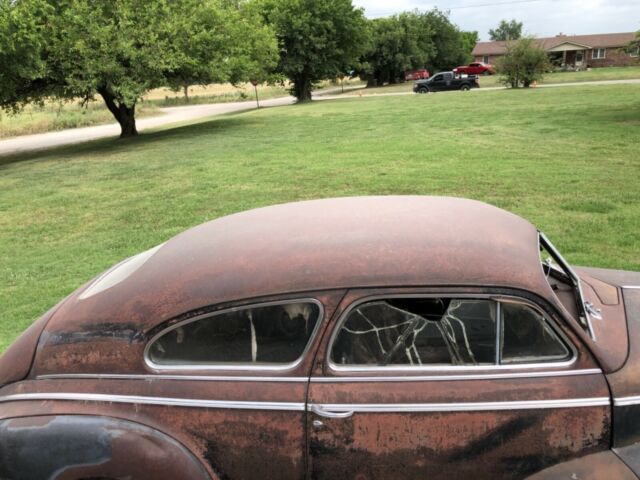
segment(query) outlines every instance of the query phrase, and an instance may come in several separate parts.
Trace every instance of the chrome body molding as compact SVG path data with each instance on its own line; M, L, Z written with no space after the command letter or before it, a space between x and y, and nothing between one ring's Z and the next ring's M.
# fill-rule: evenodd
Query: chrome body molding
M628 285L620 287L623 289L640 289L640 285Z
M299 411L323 412L328 416L348 416L347 412L373 413L434 412L514 410L571 408L605 406L610 406L610 399L606 397L548 400L485 402L451 403L382 404L309 404L306 408L303 402L262 402L194 399L124 395L69 393L27 393L7 395L0 397L0 403L23 401L62 401L123 403L137 405L152 405L225 409ZM640 397L633 397L639 401Z
M624 397L614 398L613 404L617 407L631 406L636 405L640 405L640 396L630 396L628 397Z
M421 412L442 412L475 411L519 410L542 409L551 409L610 406L610 397L596 397L590 398L548 400L514 401L490 402L450 403L387 404L309 404L309 410L314 411L330 412L334 414L345 413L388 413Z
M594 369L568 370L556 371L493 373L432 375L400 376L364 376L316 377L311 377L310 382L315 383L356 382L405 382L428 381L453 381L476 380L507 379L576 376L602 374L602 370L596 368Z
M68 401L91 402L122 403L140 405L152 405L224 409L265 410L296 411L305 411L305 404L301 402L261 402L222 400L211 400L143 396L127 395L99 394L68 393L27 393L7 395L0 397L0 403L19 401Z
M151 382L157 380L190 381L204 381L257 382L305 383L309 381L308 377L265 376L246 376L198 375L160 374L93 374L89 373L85 374L80 373L78 374L48 374L36 376L36 380L53 380L76 379L111 380L141 380Z
M187 381L238 382L265 382L288 383L301 383L374 382L401 382L483 380L552 377L575 376L602 374L602 370L595 368L593 369L565 370L549 371L479 373L432 375L350 376L318 377L252 376L223 376L164 374L49 374L36 376L36 380L75 380L79 379L96 380L140 380L150 382L158 380Z

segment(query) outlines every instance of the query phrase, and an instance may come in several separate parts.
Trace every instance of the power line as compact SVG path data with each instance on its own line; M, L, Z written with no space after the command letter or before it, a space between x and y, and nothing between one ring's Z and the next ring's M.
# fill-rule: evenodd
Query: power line
M541 2L546 0L511 0L507 1L488 3L483 4L467 5L448 7L443 7L443 10L454 10L475 8L495 6L508 5L516 4L533 3Z

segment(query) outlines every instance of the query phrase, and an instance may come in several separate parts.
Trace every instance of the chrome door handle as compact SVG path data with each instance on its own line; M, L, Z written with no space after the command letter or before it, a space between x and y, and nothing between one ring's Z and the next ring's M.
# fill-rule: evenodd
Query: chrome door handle
M314 413L320 416L328 418L334 418L338 419L351 417L354 413L354 411L332 411L324 409L321 405L310 404L310 410Z

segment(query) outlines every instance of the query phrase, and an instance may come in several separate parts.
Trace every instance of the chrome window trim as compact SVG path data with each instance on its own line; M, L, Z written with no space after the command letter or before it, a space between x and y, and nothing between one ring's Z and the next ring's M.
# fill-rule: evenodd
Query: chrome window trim
M580 278L569 264L550 241L543 232L538 231L538 237L539 251L542 245L552 256L555 256L554 260L558 262L559 266L568 272L569 276L574 288L574 292L577 296L576 306L578 310L578 322L582 327L586 329L588 334L595 343L596 337L592 322L590 310L587 305L588 303L585 298L582 286L582 282Z
M309 377L237 376L176 375L158 374L48 374L36 376L36 380L67 380L80 379L107 380L111 379L120 380L141 380L145 381L164 380L180 381L245 382L313 383L384 382L450 381L506 379L576 376L602 374L602 370L594 368L592 369L546 371L520 372L487 373L448 375L441 375L371 376Z
M640 285L628 285L620 287L623 289L640 289Z
M275 301L263 302L232 307L203 314L178 322L164 329L152 337L147 343L144 350L144 362L153 372L174 371L260 371L283 372L293 370L302 363L313 343L323 321L325 313L323 304L318 299L305 297ZM171 331L184 325L222 314L254 308L293 304L296 303L312 303L319 307L318 318L316 324L303 351L297 360L288 364L256 365L244 363L188 364L158 364L149 359L149 351L154 342L162 336Z
M335 413L341 412L382 413L427 412L487 411L508 410L551 409L608 406L610 406L610 397L595 397L593 398L583 398L548 400L537 400L486 402L438 403L394 404L318 404L312 403L308 404L308 410L315 408Z
M0 397L0 403L19 401L69 401L92 402L121 403L141 405L177 406L184 407L226 409L257 410L300 411L305 411L305 402L289 402L231 401L162 397L141 396L133 395L98 394L82 393L26 393L8 395Z
M618 407L631 406L640 404L640 396L627 396L629 397L624 397L614 398L614 403L613 401L614 406Z
M259 382L304 383L309 381L308 377L260 376L244 376L232 375L228 376L218 375L190 375L168 374L86 374L78 373L80 374L47 374L36 376L37 380L91 379L102 380L107 380L111 379L120 380L137 380L152 381L157 380L190 381L236 381Z
M436 375L376 376L350 376L328 377L311 377L310 383L332 383L365 382L409 382L432 381L463 381L504 379L537 378L592 375L597 374L602 374L602 370L598 369L584 369L580 370L545 371L533 372L490 373L482 374Z
M398 294L394 293L368 296L355 301L343 312L333 328L327 347L326 365L329 372L335 373L354 372L376 372L380 373L407 372L453 372L486 370L490 371L561 368L573 365L577 359L577 350L573 344L556 324L538 305L524 298L508 295L487 294L449 293L445 291L437 293ZM387 367L373 366L342 366L334 363L331 358L333 345L339 332L351 311L359 305L372 301L391 298L439 298L441 297L463 299L491 300L498 302L510 301L528 306L540 314L569 349L571 356L567 361L495 365L482 365L472 366L468 365L454 366L450 365L434 366L391 366Z

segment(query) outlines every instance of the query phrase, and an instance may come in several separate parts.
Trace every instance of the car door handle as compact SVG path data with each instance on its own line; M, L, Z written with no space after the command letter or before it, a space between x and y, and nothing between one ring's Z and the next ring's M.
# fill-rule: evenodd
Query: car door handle
M333 411L324 409L321 405L310 404L310 410L314 413L322 417L330 418L334 418L338 419L351 417L354 413L354 411Z

